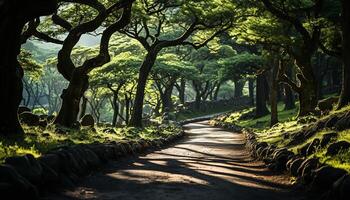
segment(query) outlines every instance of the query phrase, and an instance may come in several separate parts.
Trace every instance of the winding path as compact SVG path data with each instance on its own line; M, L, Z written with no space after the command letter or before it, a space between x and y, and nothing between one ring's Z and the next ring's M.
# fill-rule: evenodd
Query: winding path
M101 172L87 178L75 189L71 191L65 191L60 194L53 194L44 199L51 200L69 200L73 199L104 200L188 200L294 200L302 199L295 196L296 192L291 192L288 178L284 176L275 174L264 167L264 163L253 161L245 150L243 136L239 134L225 131L221 129L210 127L205 121L186 125L186 137L173 146L146 155L133 158L127 158L111 163Z

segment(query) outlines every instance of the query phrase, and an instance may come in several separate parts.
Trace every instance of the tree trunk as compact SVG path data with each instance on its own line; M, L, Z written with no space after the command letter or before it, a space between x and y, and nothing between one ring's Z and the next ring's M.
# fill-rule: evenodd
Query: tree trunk
M129 124L130 118L130 98L126 96L128 95L126 93L125 98L125 123L128 124Z
M214 90L213 100L216 101L218 100L218 95L222 84L221 83L217 83L219 84L216 86L215 92Z
M249 89L249 97L251 100L251 104L253 107L254 103L254 79L250 78L248 81Z
M82 98L82 100L80 112L79 119L81 119L86 113L87 103L87 99L84 95Z
M311 63L311 56L307 56L307 54L301 59L296 60L298 66L301 70L303 74L298 74L298 79L300 80L301 84L300 90L298 92L299 96L300 106L298 117L306 116L314 113L317 106L318 101L317 82L314 75L313 70Z
M117 123L117 120L119 112L118 96L118 93L114 92L113 93L113 100L112 100L113 102L112 103L113 111L112 126L115 127Z
M277 103L278 97L278 91L279 87L277 79L278 79L278 73L280 66L274 64L272 71L272 81L270 93L271 110L271 114L270 127L278 123L278 107ZM279 65L283 65L283 61L279 61Z
M179 93L179 99L182 105L183 104L184 106L185 102L185 96L186 84L186 80L183 78L181 78L180 87L178 91Z
M294 109L296 108L295 101L295 95L292 89L288 84L284 84L285 96L284 100L285 102L285 106L284 110L289 110ZM293 71L291 67L292 66L288 66L286 71L286 75L291 79L293 80Z
M265 73L263 74L261 74L257 75L256 92L256 116L254 117L258 118L266 115L269 114L269 111L266 105L268 90L267 91L268 86L267 84L266 77Z
M122 125L123 123L123 118L125 110L125 100L120 102L121 105L118 107L120 107L119 111L120 109L119 113L120 114L118 115L123 117L119 117L119 119L117 123L118 125Z
M143 108L145 92L146 85L149 74L155 62L157 55L158 52L149 51L146 57L141 66L139 71L139 75L137 87L136 94L134 102L134 106L132 116L130 121L127 125L137 127L142 127L142 120Z
M195 108L196 110L200 110L201 106L201 97L200 92L196 92L195 99Z
M74 127L75 123L76 123L79 112L79 109L80 101L88 87L88 77L80 68L76 68L73 73L72 78L69 83L68 88L63 90L61 97L62 99L62 103L61 108L57 117L54 123L65 127Z
M343 18L342 31L343 38L342 45L343 69L343 76L342 80L343 80L341 93L338 105L338 109L342 108L350 103L350 37L349 39L350 31L350 2L347 0L342 0L342 20Z
M166 90L162 93L160 93L161 95L162 106L162 110L163 112L168 109L169 110L171 110L173 106L171 96L172 98L172 93L174 85L173 83L172 85L165 89Z
M236 80L234 81L235 87L234 94L234 98L238 98L243 96L243 90L245 83L245 81L241 80Z
M17 60L17 56L19 55L21 47L21 34L25 23L37 17L50 14L54 12L56 7L56 1L50 0L45 1L41 0L26 1L4 0L0 2L0 42L2 50L3 50L0 55L0 85L1 91L0 106L1 104L0 113L0 135L22 134L23 130L19 122L17 114L18 107L22 99L23 83L22 84L23 70Z

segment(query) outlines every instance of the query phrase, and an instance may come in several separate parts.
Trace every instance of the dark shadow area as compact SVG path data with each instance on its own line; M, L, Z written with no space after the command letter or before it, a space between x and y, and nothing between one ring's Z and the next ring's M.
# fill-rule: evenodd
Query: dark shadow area
M182 199L205 200L230 200L234 199L241 200L278 200L282 199L287 200L296 200L302 199L300 194L292 190L288 184L278 182L278 175L266 169L262 164L251 159L245 150L242 141L235 138L219 143L212 142L208 134L217 134L217 138L224 139L229 136L228 132L222 132L222 136L217 132L213 133L207 130L208 126L204 126L200 125L204 130L201 137L203 141L197 142L192 139L187 139L172 147L143 156L132 158L124 158L118 161L109 163L103 171L92 176L85 180L79 187L74 190L65 192L46 199L55 200L88 199L97 199L101 200L114 199L136 200L137 199L161 199L178 200ZM192 129L187 133L192 136Z

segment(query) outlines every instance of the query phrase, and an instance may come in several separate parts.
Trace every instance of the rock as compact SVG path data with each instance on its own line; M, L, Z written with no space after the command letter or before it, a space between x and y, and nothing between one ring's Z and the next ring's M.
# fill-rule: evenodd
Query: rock
M326 120L325 127L330 128L331 128L336 124L339 119L340 118L336 115L333 115L335 116L331 116L327 121Z
M311 155L316 152L316 151L319 147L320 143L320 139L317 138L313 140L308 147L306 153L307 156Z
M41 187L47 187L52 186L58 184L60 179L58 173L50 167L44 163L42 162L40 162L40 166L41 165L43 170L42 173L42 182Z
M35 200L39 198L37 188L28 181L19 174L12 166L8 165L0 165L0 189L1 199L8 197L8 199L18 199Z
M84 151L86 155L86 160L90 168L90 169L94 170L98 169L101 165L101 160L99 158L94 152L87 148L84 148Z
M325 99L324 99L318 102L318 107L320 110L320 111L324 112L331 111L333 109L333 105L337 103L339 99L339 97L330 97Z
M40 120L38 125L43 128L46 128L47 124L48 125L46 120Z
M18 173L32 183L32 184L37 185L41 183L42 181L42 174L43 170L42 167L38 161L30 154L26 154L28 155L22 156L9 157L5 159L5 163L12 166Z
M93 127L95 125L95 121L92 115L91 114L87 114L83 116L80 122L81 126L89 126Z
M40 120L47 120L48 116L49 115L44 114L40 114L42 115L39 115Z
M298 158L296 159L295 159L291 162L289 167L289 171L292 176L297 177L298 175L298 170L301 165L304 161L304 159L302 158Z
M31 112L31 109L27 108L29 107L23 106L19 106L18 109L17 114L18 112L18 116L19 115L25 112Z
M334 126L337 130L344 130L350 128L350 117L345 114L345 115L342 116L337 122Z
M330 133L324 134L322 137L321 142L320 144L321 148L325 147L334 139L338 137L338 134L336 132L332 132Z
M54 170L55 171L59 173L61 168L61 164L60 159L58 155L53 153L48 153L50 154L46 154L38 158L39 162L43 163Z
M348 173L340 178L335 182L333 183L330 198L328 199L339 200L348 200L350 195L350 189L349 191L350 185L350 176Z
M297 175L301 177L302 177L302 181L306 184L310 183L312 179L311 174L312 170L316 169L318 167L319 163L318 159L312 158L311 158L303 161L297 171Z
M111 128L106 128L102 131L105 133L111 134L115 134L118 133L114 130L116 129Z
M49 123L53 123L54 119L55 121L56 116L52 115L51 115L47 117L47 122Z
M283 153L277 154L279 155L274 158L276 164L276 168L275 171L282 171L286 170L286 164L291 157L295 154L289 151L284 151Z
M346 141L338 141L338 142L331 144L327 149L326 155L328 156L332 156L336 155L342 151L346 151L350 149L350 143Z
M303 156L306 156L307 155L307 151L309 147L311 144L312 143L308 143L304 145L299 149L299 153Z
M39 124L40 119L39 116L36 115L31 113L32 112L24 112L19 115L20 122L21 121L23 123L27 124L29 126L38 126Z
M335 168L328 166L324 166L314 171L313 174L314 178L312 182L312 190L317 191L323 191L327 190L331 188L332 184L344 175L348 173L344 170Z

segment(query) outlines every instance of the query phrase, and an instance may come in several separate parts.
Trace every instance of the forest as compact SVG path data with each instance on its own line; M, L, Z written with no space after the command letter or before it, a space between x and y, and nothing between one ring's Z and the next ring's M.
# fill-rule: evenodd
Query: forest
M80 183L75 176L82 177L98 169L104 161L115 160L123 155L143 152L154 147L176 152L181 150L166 147L169 143L190 144L198 128L203 140L216 136L222 139L218 143L211 141L199 142L187 150L203 145L203 148L225 148L233 143L221 143L237 137L245 143L237 152L246 149L250 152L248 156L260 161L263 167L275 172L287 172L288 187L299 184L312 191L305 196L313 199L345 199L349 198L350 165L350 2L345 0L114 0L0 0L0 43L2 48L0 55L0 90L0 192L16 198L24 196L37 199L49 190L44 184L69 186ZM231 199L235 196L214 191L217 197L207 196L207 199ZM228 138L210 127L217 127L237 135ZM265 199L284 197L267 193L253 191ZM83 199L83 196L63 197L61 193L53 193L57 199ZM197 170L186 175L202 179ZM217 173L204 179L211 184ZM280 180L269 177L270 182L282 184ZM253 187L247 186L242 190L254 191ZM213 162L220 157L218 152L213 158ZM97 199L104 199L95 191ZM199 160L213 155L205 154ZM16 194L15 190L21 190L23 194ZM177 199L168 197L158 197L162 199ZM46 177L48 170L52 179ZM264 181L256 180L260 185Z

